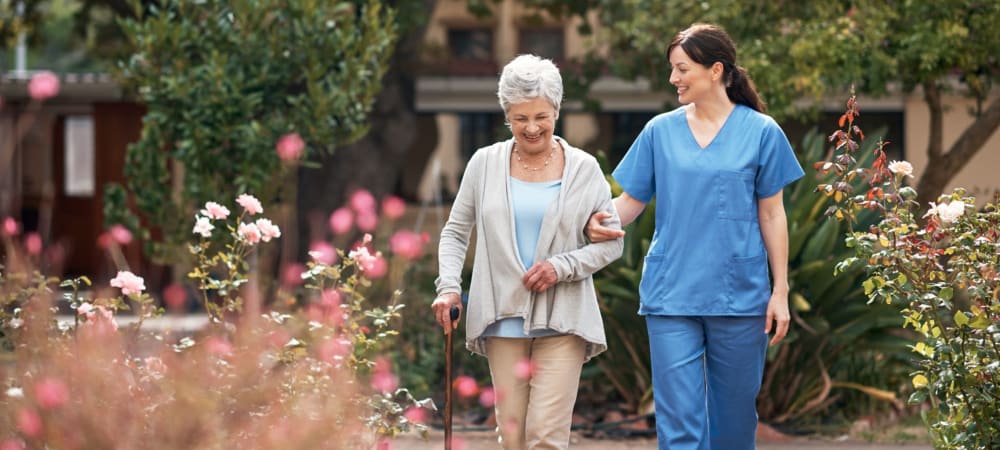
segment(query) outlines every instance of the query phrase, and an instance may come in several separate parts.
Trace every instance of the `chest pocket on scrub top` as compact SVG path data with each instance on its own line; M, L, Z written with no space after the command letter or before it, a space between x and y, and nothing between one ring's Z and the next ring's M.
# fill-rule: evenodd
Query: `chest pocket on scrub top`
M718 201L718 217L721 219L749 221L754 219L755 213L754 176L754 172L719 171L717 175L716 188L719 196Z

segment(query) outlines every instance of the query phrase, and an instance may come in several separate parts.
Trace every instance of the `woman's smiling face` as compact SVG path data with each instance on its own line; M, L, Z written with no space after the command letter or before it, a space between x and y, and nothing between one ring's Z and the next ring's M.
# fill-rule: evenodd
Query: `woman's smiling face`
M671 72L669 82L677 88L678 98L679 103L684 104L693 103L703 98L706 93L714 89L715 78L712 69L694 61L689 57L682 47L678 45L670 53Z
M529 154L536 154L550 150L555 126L558 115L554 107L544 97L537 97L528 101L510 105L507 112L507 119L510 125L512 133L519 151Z

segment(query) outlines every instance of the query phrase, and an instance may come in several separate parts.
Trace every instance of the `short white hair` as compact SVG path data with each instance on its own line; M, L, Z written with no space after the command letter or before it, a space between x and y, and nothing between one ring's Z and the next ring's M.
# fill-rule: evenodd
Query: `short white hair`
M530 54L525 54L517 57L511 61L504 67L499 80L497 93L500 105L506 114L511 105L525 102L540 97L546 98L553 107L558 115L563 95L563 87L561 75L558 68L551 60Z

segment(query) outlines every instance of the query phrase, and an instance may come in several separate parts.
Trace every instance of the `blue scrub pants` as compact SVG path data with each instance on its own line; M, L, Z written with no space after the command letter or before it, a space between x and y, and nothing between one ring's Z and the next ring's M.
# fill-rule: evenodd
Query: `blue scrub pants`
M659 450L733 450L754 449L757 420L756 400L761 384L767 344L764 316L739 317L731 316L649 316L645 317L649 334L658 444Z

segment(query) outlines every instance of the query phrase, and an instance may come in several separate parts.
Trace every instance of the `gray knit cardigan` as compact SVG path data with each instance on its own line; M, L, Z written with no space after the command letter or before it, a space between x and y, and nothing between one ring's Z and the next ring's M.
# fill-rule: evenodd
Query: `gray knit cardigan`
M436 281L438 295L461 292L461 275L473 225L477 235L468 306L465 312L467 349L485 356L485 338L481 335L489 325L500 319L518 317L524 318L525 333L541 328L579 336L587 342L586 361L607 349L607 344L593 281L592 274L621 256L623 248L623 239L588 244L584 231L588 219L595 211L605 211L614 215L604 225L620 229L620 221L611 200L610 188L595 158L557 138L563 148L566 162L557 200L549 206L542 223L534 262L546 260L554 266L559 282L544 292L531 292L521 283L525 272L517 249L509 180L512 139L478 149L468 163L448 220L441 233L439 248L439 276Z

